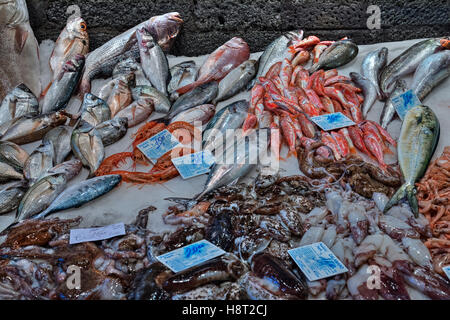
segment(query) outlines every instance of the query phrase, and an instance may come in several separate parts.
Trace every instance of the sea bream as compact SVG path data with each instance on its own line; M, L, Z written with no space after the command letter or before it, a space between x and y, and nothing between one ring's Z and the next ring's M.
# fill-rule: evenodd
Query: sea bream
M3 100L0 106L0 124L1 126L10 124L12 120L19 118L26 115L35 116L39 115L39 104L37 99L35 95L24 84L20 84L11 91L6 96Z
M0 55L2 58L0 62L0 101L15 87L22 83L26 85L33 93L37 98L41 93L39 51L39 46L29 22L29 17L26 0L2 0L0 3Z
M89 54L87 58L80 89L82 94L89 93L91 86L91 80L101 76L110 76L117 63L130 57L136 59L140 57L138 42L136 36L136 31L144 27L149 30L153 37L164 50L169 50L174 40L180 32L183 21L178 13L174 12L154 17L147 21L143 22L109 41Z
M96 129L90 126L85 126L80 128L73 131L71 141L72 150L74 154L78 159L82 161L83 165L90 169L90 177L92 177L103 161L105 156L105 152L103 143L102 138L99 133Z
M180 88L189 84L193 83L196 79L197 74L197 70L195 61L186 61L172 67L170 70L171 76L171 80L168 86L168 93L171 94Z
M111 119L111 111L107 103L103 100L98 97L89 93L85 94L81 108L81 124L86 123L90 124L91 126L95 126L103 122L107 121Z
M28 158L29 158L29 154L23 149L19 146L11 142L3 141L0 144L0 161L4 162L10 165L20 172L22 171Z
M71 137L73 130L73 128L69 126L58 126L47 133L42 140L43 144L50 144L52 147L54 156L53 161L54 165L61 164L67 157L71 152Z

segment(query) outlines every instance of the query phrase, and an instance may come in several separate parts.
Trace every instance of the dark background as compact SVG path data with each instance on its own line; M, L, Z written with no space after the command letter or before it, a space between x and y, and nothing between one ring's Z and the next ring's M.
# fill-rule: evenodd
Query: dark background
M359 44L363 44L450 35L450 0L410 1L386 0L358 1L345 0L337 1L283 0L279 1L271 0L27 0L31 23L38 40L51 39L56 40L67 19L65 13L68 5L77 4L81 8L82 16L87 22L91 40L91 48L94 49L114 36L147 19L152 16L177 10L182 16L185 22L183 29L172 50L172 54L192 56L210 53L233 36L243 37L249 44L253 52L261 51L274 39L285 31L302 28L307 31L307 35L314 34L326 40L335 40L347 36L352 38ZM370 14L366 13L368 5L378 5L381 9L381 30L368 30L367 23Z

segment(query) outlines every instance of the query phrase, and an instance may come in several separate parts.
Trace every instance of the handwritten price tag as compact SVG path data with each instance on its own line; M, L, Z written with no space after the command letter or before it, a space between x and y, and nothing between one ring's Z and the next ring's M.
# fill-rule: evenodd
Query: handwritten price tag
M155 164L159 158L160 158L167 153L177 147L181 145L179 141L167 130L164 130L142 143L138 145L138 149L151 161Z
M92 242L104 240L124 235L126 234L125 227L124 223L116 224L104 227L97 228L83 229L76 229L70 230L70 245L77 244L87 242Z
M191 154L181 157L173 159L172 160L173 163L184 180L188 179L202 175L210 172L212 166L214 165L215 161L214 157L209 150Z
M334 114L329 114L321 116L319 116L311 118L311 120L315 123L322 129L325 131L330 131L342 128L353 126L356 124L350 119L343 114L341 113L332 113Z
M400 118L403 120L409 110L419 105L421 105L421 102L413 91L414 90L410 90L397 97L392 98L392 102Z
M158 260L172 270L173 272L178 273L204 263L205 262L218 257L226 253L225 251L214 245L206 240L203 240L198 242L179 249L178 249L157 257Z

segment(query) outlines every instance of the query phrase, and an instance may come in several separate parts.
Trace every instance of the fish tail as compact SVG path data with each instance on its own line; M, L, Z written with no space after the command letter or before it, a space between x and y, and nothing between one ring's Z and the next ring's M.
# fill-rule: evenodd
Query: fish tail
M409 185L406 189L406 193L410 207L415 217L418 218L419 214L419 210L417 197L416 196L416 190L414 185Z
M386 205L383 211L385 213L386 213L395 205L407 196L407 189L411 187L414 188L414 187L407 183L403 185L400 188L394 195Z

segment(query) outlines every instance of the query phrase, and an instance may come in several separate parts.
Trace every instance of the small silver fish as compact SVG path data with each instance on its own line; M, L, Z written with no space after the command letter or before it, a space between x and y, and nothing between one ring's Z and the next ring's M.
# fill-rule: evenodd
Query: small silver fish
M27 191L27 185L25 181L20 181L0 190L0 215L6 214L13 211L18 208L20 202L24 196Z
M172 105L168 98L158 90L150 86L138 86L132 89L132 93L134 101L137 101L141 99L149 99L153 102L154 110L155 112L165 114L169 113Z
M0 106L0 125L4 124L9 123L13 120L21 117L26 115L35 116L39 114L39 104L36 96L32 93L30 89L23 84L20 84L9 93L6 96L3 100Z
M107 103L103 100L89 93L84 96L83 103L81 107L81 123L87 123L94 127L99 124L103 122L107 121L111 119L111 111Z
M353 72L349 74L353 81L358 87L362 89L364 97L364 101L362 107L362 113L364 118L366 118L373 105L377 100L377 89L373 83L368 79L357 73Z
M380 119L381 126L386 130L388 126L394 118L396 114L395 106L394 105L392 99L408 91L408 86L405 80L399 79L396 83L394 87L394 89L390 95L384 106Z
M71 160L57 165L47 170L38 180L40 180L47 176L51 175L60 174L65 174L67 181L71 180L80 174L81 171L83 166L81 161L77 159L73 160Z
M135 101L130 105L126 108L119 112L114 118L126 118L128 121L128 128L134 127L145 121L153 114L154 108L153 100L149 98L142 98L136 101Z
M108 105L111 111L111 116L112 118L119 112L131 104L133 102L131 89L127 83L121 80L117 80L117 81L107 101L107 105Z
M173 105L171 110L167 118L172 118L182 112L190 109L200 105L207 104L214 100L217 96L218 90L218 83L214 81L199 86L187 93L178 98Z
M171 80L168 86L168 93L171 94L180 88L195 82L197 74L197 70L195 61L187 61L181 63L174 66L170 69L171 76Z
M320 57L319 62L313 65L310 70L310 73L314 73L320 69L328 70L338 68L347 64L353 60L357 56L359 52L358 46L351 40L341 40L334 43L324 51Z
M53 160L54 158L54 151L52 143L44 143L36 149L30 156L25 164L24 171L24 177L28 180L30 185L33 185L43 173L54 166Z
M103 143L101 137L96 129L89 126L86 126L81 128L74 130L72 135L71 142L72 150L74 154L78 159L82 161L83 165L90 169L90 177L92 177L103 161L105 156L105 152Z
M11 142L4 141L0 143L0 161L4 162L10 165L15 169L20 172L22 172L26 162L30 155L23 149L19 146Z
M55 128L47 133L42 140L43 144L48 144L52 145L54 157L53 160L54 165L61 164L67 157L71 151L71 146L70 144L73 128L69 126L60 126Z
M121 118L115 117L114 119L104 122L96 126L95 128L102 140L104 147L114 144L125 136L128 130L128 118Z
M366 78L374 85L377 90L377 95L379 99L383 99L383 95L380 88L379 81L381 72L387 63L388 53L389 52L387 48L383 47L369 53L364 60L361 66L361 75Z
M192 124L192 125L199 124L202 126L205 125L215 116L216 106L211 104L207 105L203 105L193 108L181 113L172 119L170 123L179 122L184 122Z

